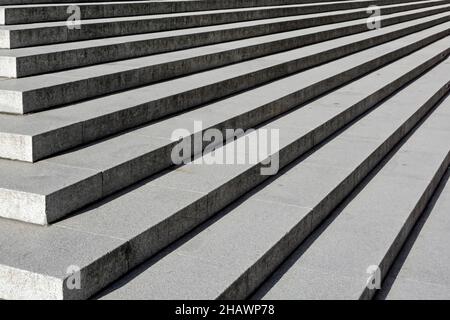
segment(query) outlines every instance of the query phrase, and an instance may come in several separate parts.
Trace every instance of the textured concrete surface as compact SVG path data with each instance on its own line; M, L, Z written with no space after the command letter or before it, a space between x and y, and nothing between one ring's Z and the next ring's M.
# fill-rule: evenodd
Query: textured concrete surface
M380 264L385 280L377 299L410 292L410 296L446 297L448 289L437 282L446 265L427 272L435 258L421 256L426 250L412 240L423 222L415 223L433 197L425 216L447 200L441 191L435 191L449 164L449 70L450 1L372 0L329 1L297 0L121 1L82 3L82 30L67 30L63 11L72 3L32 0L0 0L0 39L5 48L0 50L0 203L0 299L165 298L232 298L300 297L349 299L372 298L375 292L365 288L366 264ZM274 176L261 175L263 158L251 163L249 149L237 151L248 160L243 164L210 164L213 153L200 154L209 143L195 144L186 156L197 155L200 161L174 166L170 156L176 143L170 139L175 129L189 129L184 138L199 138L206 129L257 129L237 138L237 143L250 140L267 130L279 130L279 145L268 150L271 158L279 157L279 167ZM368 32L366 7L371 4L382 5L381 29ZM446 242L432 239L427 244L444 251ZM219 147L215 154L235 150L235 143ZM433 223L430 227L445 232L446 224ZM202 129L194 128L194 121L202 121ZM73 288L75 276L81 287Z

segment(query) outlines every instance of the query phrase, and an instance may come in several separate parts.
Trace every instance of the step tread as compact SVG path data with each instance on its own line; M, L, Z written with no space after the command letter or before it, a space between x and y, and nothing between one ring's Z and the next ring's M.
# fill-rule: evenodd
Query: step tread
M163 224L170 219L177 219L176 214L192 216L193 220L200 216L204 216L208 210L215 210L207 198L209 193L225 183L247 168L248 166L203 166L189 164L179 169L150 180L91 207L74 216L45 228L26 225L30 232L24 232L20 229L25 224L1 219L0 228L5 229L18 228L18 232L13 235L9 232L0 232L6 238L0 242L6 244L0 248L7 253L0 255L1 266L16 273L17 269L38 273L45 269L45 275L63 280L68 263L82 267L92 266L97 259L108 254L118 269L127 261L130 267L139 262L141 248L138 237L150 229L153 234L153 241L147 242L156 247L154 251L163 246L167 234L174 236L180 232L183 226L192 222L183 218L179 223ZM287 145L327 119L318 119L315 124L310 122L310 117L305 116L314 109L301 108L293 113L273 122L271 127L279 127L287 133L281 144ZM64 239L66 233L76 232L84 232L80 237L100 237L99 241L104 241L107 249L89 261L85 258L90 254L77 249L92 246L80 240L75 245L69 241L54 241L59 237ZM324 98L325 104L318 103L315 107L329 111L328 101L334 101L334 92ZM41 259L41 245L47 257L55 254L59 258L50 269L44 264L53 263L51 259ZM293 121L299 122L298 128L305 128L299 133L294 131L293 127L285 124ZM358 86L354 83L349 85L358 93ZM51 232L36 232L32 230L56 230ZM117 248L109 247L111 242L116 244ZM439 77L435 77L433 82L437 85ZM203 183L209 181L206 191ZM157 226L162 226L161 231L157 232ZM349 88L344 88L338 90L345 92ZM339 94L337 101L344 99ZM127 252L128 256L123 257L123 252ZM31 237L36 237L31 241L27 241ZM102 250L97 247L91 250ZM72 239L69 234L66 239ZM29 244L36 244L31 248ZM30 287L35 283L30 282ZM367 78L373 78L373 74Z
M231 285L248 271L282 240L296 225L301 225L304 233L310 232L314 211L327 196L386 140L396 129L384 130L384 136L374 135L373 141L339 136L335 138L301 162L261 189L256 191L243 201L227 210L216 219L193 235L142 266L108 289L101 297L109 299L210 299L221 298ZM448 81L446 74L450 66L435 70L421 78L386 102L372 113L377 113L397 107L397 102L406 98L409 106L410 116L423 103ZM368 114L345 131L366 132L363 123L373 121ZM303 290L290 278L286 281L288 288L282 288L281 293L291 289ZM331 153L339 166L327 164L323 159L329 159ZM429 90L423 89L420 98L415 94L426 83ZM334 248L343 242L334 240L333 246L329 243L327 248ZM331 249L318 257L326 257L334 253ZM438 136L441 142L448 138L448 134ZM429 85L430 79L437 80L436 86ZM415 95L414 104L409 103L411 94ZM253 286L255 280L250 277L247 281ZM330 264L327 270L334 270ZM284 298L294 298L285 294ZM398 121L397 126L403 124Z

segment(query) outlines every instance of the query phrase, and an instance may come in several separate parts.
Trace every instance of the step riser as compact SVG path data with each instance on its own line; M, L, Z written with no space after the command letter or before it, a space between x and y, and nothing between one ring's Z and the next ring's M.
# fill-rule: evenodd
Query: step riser
M356 45L350 44L337 49L333 49L323 54L319 54L280 65L269 69L256 72L168 97L87 121L83 124L79 124L43 135L34 137L31 141L26 137L9 135L2 136L4 146L0 152L0 156L6 158L12 158L25 161L36 161L45 157L81 144L91 142L107 136L157 119L178 112L200 105L278 78L333 60L383 42L427 28L449 20L449 16L442 19L420 24L382 36L362 41ZM127 121L118 121L118 119L127 119ZM84 137L79 137L81 131ZM64 143L59 142L64 138ZM200 61L197 65L203 65Z
M123 35L138 34L195 27L208 26L243 21L247 21L280 17L286 17L304 14L304 8L287 8L226 13L166 18L105 23L90 25L82 25L80 30L69 30L66 25L47 28L42 28L18 30L0 30L0 48L16 48L66 42ZM354 19L370 17L370 14L363 10L358 12L332 15L322 18L332 23L346 21ZM381 14L387 14L429 7L437 4L424 2L416 4L406 5L399 7L381 9ZM314 21L321 19L313 18L304 20L305 27L317 25Z
M285 22L273 23L249 27L208 32L206 37L203 33L140 41L75 50L71 50L38 55L14 58L4 57L5 63L0 64L0 76L13 78L17 78L50 72L108 62L177 50L187 49L195 47L265 35L281 32L291 31L304 27L297 24L303 24L301 19ZM360 32L367 31L367 24L362 24L318 33L314 36L303 36L302 45L310 44ZM421 18L448 11L448 8L441 8L382 20L383 27L395 24ZM293 43L290 47L285 45L285 49L278 48L278 51L287 50L299 45ZM276 52L276 46L272 46L272 52Z
M284 237L274 246L255 264L245 273L240 276L228 289L219 296L219 299L247 299L276 269L305 239L311 232L305 231L305 226L309 226L307 222L310 219L313 227L309 230L314 230L356 187L407 134L414 128L424 116L428 112L434 107L436 103L446 95L449 91L450 82L425 103L421 109L390 137L368 158L331 193ZM422 212L449 165L449 157L447 157L427 190L412 214L413 218L405 225L405 231L400 233L395 245L391 247L395 254L390 252L386 255L386 259L380 267L386 274L386 263L391 264L393 259L403 243L415 221L419 212ZM371 298L375 292L367 289L362 295L363 298Z
M125 4L93 5L84 5L80 6L81 12L81 18L85 20L90 19L110 18L115 17L136 16L159 14L190 12L212 10L242 8L256 6L265 6L255 2L243 6L236 2L224 1L223 3L219 2L203 1L187 1L185 2L148 3L150 2ZM0 24L7 25L45 22L60 21L65 21L70 16L67 12L68 6L41 7L25 8L21 7L4 9L4 18L0 20ZM409 2L413 2L410 0L382 0L371 3L363 2L358 2L327 4L304 8L304 14L323 12L330 10L352 9L364 7L371 5L385 5ZM290 3L293 4L302 4L302 1L271 1L274 5Z

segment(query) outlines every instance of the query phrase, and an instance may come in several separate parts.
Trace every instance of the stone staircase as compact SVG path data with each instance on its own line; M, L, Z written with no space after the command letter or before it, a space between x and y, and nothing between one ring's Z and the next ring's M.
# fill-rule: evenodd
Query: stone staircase
M0 299L345 299L450 297L450 284L445 283L447 254L450 198L446 196L450 151L450 1L372 0L259 0L77 1L75 8L81 12L80 25L67 24L75 2L66 0L0 0L0 247ZM276 142L263 157L255 157L251 150L237 151L236 147L258 139L268 133L276 132ZM223 164L215 162L217 155L231 155L248 161ZM379 8L379 28L372 29L371 5ZM174 150L184 145L181 163L174 163ZM262 174L272 166L274 174ZM437 269L432 261L442 261ZM182 136L173 134L184 128Z

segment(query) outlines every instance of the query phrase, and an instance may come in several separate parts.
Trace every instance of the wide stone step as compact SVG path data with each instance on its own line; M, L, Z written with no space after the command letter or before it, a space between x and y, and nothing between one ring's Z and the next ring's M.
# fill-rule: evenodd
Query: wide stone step
M448 75L450 64L440 65L381 105L370 114L361 119L312 153L293 165L263 187L254 190L243 199L225 209L219 215L142 265L108 288L98 296L104 299L246 299L276 268L325 218L417 123L449 89ZM348 243L343 242L342 237L332 239L325 251L314 260L320 267L327 266L327 270L335 270L335 266L329 262L330 255L348 263L361 260L362 252L372 252L370 248L357 254L348 248L355 245L355 234L366 235L376 219L366 225L359 215L363 209L370 216L380 199L369 197L348 220L358 226L341 234L349 239ZM448 165L450 157L445 158L441 148L450 137L448 132L432 135L440 141L436 145L436 156L426 172L442 173L439 167L444 162ZM292 299L304 291L304 283L291 276L286 278L286 285L280 290L283 299ZM398 188L406 184L393 184L391 174L408 171L396 163L388 174L389 179L382 187L389 188L390 195ZM271 128L285 128L290 125L295 125L300 117L296 117ZM305 268L304 281L314 281L314 274ZM416 151L424 142L414 142L407 150ZM424 131L436 124L432 118L425 124ZM418 201L420 193L414 191L409 198ZM328 284L332 287L336 278L326 278ZM393 214L388 207L381 211L385 215ZM382 203L393 204L391 196ZM409 111L400 115L397 108ZM394 120L383 126L384 119ZM351 255L352 259L341 258L346 254ZM368 131L368 127L380 129ZM400 161L405 161L405 152ZM319 239L325 238L324 234L320 234ZM421 184L431 184L428 180ZM359 241L365 244L364 237ZM313 101L310 106L317 107ZM316 278L323 279L319 273ZM378 234L384 229L377 229ZM318 288L311 286L311 291Z
M26 113L45 109L147 84L166 79L231 63L242 58L234 52L254 56L255 46L261 50L270 50L277 35L259 38L242 40L235 42L191 49L110 63L26 78L0 81L0 111L11 113ZM208 73L202 73L199 77L218 78L222 80L219 87L208 87L208 93L196 96L215 99L270 81L335 58L385 42L409 33L440 23L448 19L448 15L418 26L412 21L409 29L403 29L402 25L383 28L377 31L379 36L367 39L366 33L337 39L298 49L235 64L225 68L213 70ZM292 58L293 52L309 52L307 57L301 60ZM394 30L394 33L384 34L389 30ZM289 47L289 38L286 42Z
M176 142L172 141L173 129L180 128L180 124L166 128L164 120L161 125L152 125L111 138L77 150L32 164L7 160L1 160L0 196L5 200L0 203L0 216L40 224L46 224L58 219L79 208L139 181L173 164L171 153ZM346 57L280 80L216 103L225 106L225 111L219 112L215 117L217 125L231 123L234 128L247 128L269 119L302 103L382 66L398 59L440 39L445 38L430 49L434 56L438 52L438 58L444 59L449 45L442 47L442 42L447 42L450 28L446 23ZM253 117L248 117L247 113L238 112L248 103L255 111ZM226 109L235 104L236 108L230 113ZM224 118L224 112L228 117Z
M10 49L0 49L0 76L14 78L22 77L107 62L184 49L271 34L290 31L305 28L304 20L305 15L291 17L268 19L206 27L193 28L162 32L82 41L78 42L56 44L37 47ZM302 37L303 45L348 34L358 33L367 29L367 18L330 24L325 19L320 20L326 25L306 28L305 33L309 31L315 32L318 34ZM448 7L444 4L436 6L396 13L389 15L385 14L379 18L382 27L447 11ZM272 46L271 50L277 50L277 45Z
M363 35L353 36L341 40L331 41L285 53L268 57L268 63L263 57L262 64L252 61L195 75L120 93L56 109L33 114L26 117L7 115L0 115L0 157L27 161L35 161L80 144L87 143L117 132L187 109L255 85L255 81L263 82L315 65L358 50L377 43L390 40L406 33L411 33L442 21L448 20L449 16L443 14L396 26L386 27L374 37L368 38ZM283 72L266 72L276 68ZM278 64L284 60L289 61L283 64ZM260 79L254 77L262 73ZM246 75L253 68L254 72Z
M167 1L163 2L153 1L104 2L100 3L76 3L60 4L28 5L10 6L0 7L0 24L5 25L22 24L57 21L67 21L70 16L74 13L72 6L78 6L82 20L106 18L170 13L193 12L198 11L267 6L280 5L305 4L305 2L301 0L281 1L283 0L259 1ZM335 1L329 0L329 3L309 3L304 6L304 13L322 12L332 10L339 10L366 7L373 5L378 5L411 2L413 0L361 0Z
M0 232L2 244L0 258L0 298L86 298L160 250L271 176L261 176L262 162L243 165L204 165L191 163L142 183L113 196L47 228L1 219L0 228L9 232ZM398 74L395 81L390 74L425 60L423 67L429 67L440 60L436 53L447 47L448 39L444 39L335 91L312 103L269 123L259 129L280 129L280 147L271 150L272 157L279 155L281 169L289 163L369 109L385 96L392 86L400 86L411 76ZM81 290L69 290L66 283L74 267L80 267ZM447 74L431 74L436 90L445 80ZM375 156L370 156L373 162L387 152L386 141ZM417 99L412 103L411 112L424 101ZM361 166L358 172L362 175L367 166ZM398 134L388 141L393 145ZM237 145L252 132L236 141ZM211 156L207 154L202 157L205 162ZM233 146L229 144L219 149L228 149ZM440 90L436 96L445 94L445 90ZM351 139L350 149L355 149ZM281 82L278 91L284 88ZM317 183L322 179L312 179ZM200 282L207 281L202 276ZM305 190L310 190L305 184Z
M450 115L450 99L446 98L415 132L390 155L351 196L310 236L264 285L256 294L256 298L273 299L371 299L376 292L415 223L425 208L450 164L450 128L442 114ZM448 75L450 71L450 61L448 60L424 77L425 81L412 84L403 91L410 93L401 100L402 93L386 102L389 107L383 114L378 113L384 109L384 104L372 113L366 116L367 120L372 119L372 123L366 124L362 121L354 125L362 130L358 133L353 132L343 133L348 137L360 139L368 142L377 137L385 134L386 129L391 129L396 122L413 123L419 117L410 115L411 108L416 101L423 100L429 88L434 88L432 73L447 74L444 78L447 83L444 91L448 94L450 86ZM343 167L344 162L337 163L335 153L327 153L321 160L337 168ZM421 260L418 265L423 266L425 262ZM314 163L320 163L317 158Z
M126 17L81 20L80 29L68 28L67 21L0 26L0 48L15 48L84 40L116 36L137 34L215 25L235 22L301 15L306 13L303 5L288 5L288 6L248 8L206 11ZM325 19L330 23L370 17L374 13L367 12L367 8L353 9L327 12L310 15L304 22L305 26L312 26L317 24L320 19ZM417 1L409 3L390 5L381 10L381 14L386 14L428 7L441 3L447 3L447 1Z
M450 262L449 249L450 241L449 237L450 219L449 215L450 209L450 171L442 178L441 184L427 208L412 231L409 237L394 263L375 298L377 299L400 300L406 299L415 300L450 300L450 290L448 274L448 266ZM442 125L439 129L449 130L450 107L445 110L437 110L442 120Z

